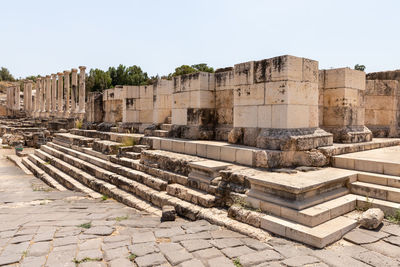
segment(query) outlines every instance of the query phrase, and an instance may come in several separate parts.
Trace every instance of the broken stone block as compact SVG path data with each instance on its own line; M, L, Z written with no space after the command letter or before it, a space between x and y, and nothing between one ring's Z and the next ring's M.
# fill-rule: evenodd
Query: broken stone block
M161 221L175 221L176 216L176 212L174 207L169 205L166 205L162 207L162 214Z
M378 208L371 208L373 209L369 209L362 214L360 219L359 221L360 225L368 229L375 229L380 225L383 220L384 216L384 214L382 210Z

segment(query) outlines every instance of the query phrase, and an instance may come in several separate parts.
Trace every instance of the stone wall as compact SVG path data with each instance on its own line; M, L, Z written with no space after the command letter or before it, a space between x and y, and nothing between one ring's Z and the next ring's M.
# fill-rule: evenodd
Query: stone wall
M234 73L233 68L223 68L225 69L220 69L215 72L215 117L216 115L215 122L216 120L215 139L217 140L222 140L227 141L229 133L233 127L233 104L234 82Z
M376 80L367 80L366 83L365 106L365 123L373 133L374 137L400 137L400 93L399 82L396 80ZM395 77L391 71L392 75L383 76L385 77Z
M85 121L91 123L99 123L103 122L104 117L103 102L103 97L102 93L98 92L92 92L88 93L86 105Z
M103 102L104 118L104 122L111 123L112 123L122 122L123 101L124 95L124 91L122 87L116 87L116 88L104 90L103 95Z

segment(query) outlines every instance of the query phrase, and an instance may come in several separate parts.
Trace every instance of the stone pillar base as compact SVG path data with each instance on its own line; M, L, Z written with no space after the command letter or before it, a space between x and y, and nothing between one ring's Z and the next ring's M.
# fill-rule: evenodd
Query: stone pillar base
M344 126L342 127L332 126L330 127L323 127L325 130L333 134L333 141L336 143L354 143L367 142L372 140L372 132L365 126Z
M265 149L287 151L304 151L323 146L329 146L333 144L333 135L319 128L304 128L294 129L246 128L233 128L228 137L228 142L237 144L241 144Z

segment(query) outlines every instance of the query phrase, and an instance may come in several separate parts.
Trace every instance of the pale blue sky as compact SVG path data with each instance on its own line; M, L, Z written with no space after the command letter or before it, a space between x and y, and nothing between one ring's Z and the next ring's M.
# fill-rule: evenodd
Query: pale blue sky
M400 1L341 0L275 0L271 1L243 0L170 1L164 0L133 1L115 0L111 1L95 0L42 1L0 0L0 66L5 66L17 77L24 77L28 75L48 74L84 65L88 67L105 69L109 66L126 65L138 65L150 75L171 73L176 66L184 64L207 63L215 68L230 66L242 62L267 58L287 54L319 60L320 68L354 66L357 62L366 65L366 72L396 69L400 69Z

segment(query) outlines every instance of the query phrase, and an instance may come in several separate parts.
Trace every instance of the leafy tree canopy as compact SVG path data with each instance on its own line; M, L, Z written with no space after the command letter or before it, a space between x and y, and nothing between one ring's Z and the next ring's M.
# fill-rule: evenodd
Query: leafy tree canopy
M362 65L356 64L354 68L355 70L364 71L366 69L365 65Z
M99 69L91 69L88 76L87 77L86 81L86 85L89 91L102 91L111 87L112 81L111 77L110 77L109 73Z
M200 71L204 72L208 72L213 73L214 71L214 69L206 64L205 63L201 63L199 64L195 64L190 66L188 65L183 65L179 67L176 68L174 73L171 73L165 78L170 79L176 76L188 74Z
M7 68L3 67L1 67L0 72L0 81L15 81L14 77L11 74Z
M140 67L135 65L130 67L127 67L121 64L116 68L111 66L108 70L108 72L111 78L112 82L112 86L121 85L144 85L146 84L148 79L149 79L147 73L142 71Z

